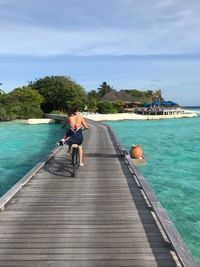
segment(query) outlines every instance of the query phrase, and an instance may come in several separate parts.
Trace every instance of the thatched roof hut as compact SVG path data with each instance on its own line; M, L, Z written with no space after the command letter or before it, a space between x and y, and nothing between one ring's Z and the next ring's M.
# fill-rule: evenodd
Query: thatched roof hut
M132 95L127 93L125 90L120 90L119 92L113 89L112 90L102 97L100 101L102 102L106 102L106 101L114 103L112 102L115 102L120 101L124 103L124 107L127 108L131 108L136 107L141 105L142 104L138 101L136 101Z
M112 90L102 97L100 101L105 102L106 101L110 102L114 102L119 101L118 96L117 97L118 92L117 91L113 89L114 90Z
M126 92L127 91L121 90L118 92L117 91L117 96L119 100L125 103L131 103L135 102L134 97Z
M112 102L121 101L125 103L131 103L135 102L134 97L130 94L129 94L124 90L120 90L119 92L113 89L101 98L101 101L107 101Z

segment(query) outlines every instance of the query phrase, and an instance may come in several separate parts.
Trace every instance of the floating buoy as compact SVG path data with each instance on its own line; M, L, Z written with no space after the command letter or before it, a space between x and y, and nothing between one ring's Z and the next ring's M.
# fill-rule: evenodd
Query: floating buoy
M133 159L140 159L142 156L143 152L141 147L139 146L141 145L132 145L131 149L130 150L130 157Z

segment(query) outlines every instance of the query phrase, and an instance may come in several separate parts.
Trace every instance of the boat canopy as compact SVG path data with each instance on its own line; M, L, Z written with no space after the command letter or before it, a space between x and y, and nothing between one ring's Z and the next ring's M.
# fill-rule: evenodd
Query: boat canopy
M165 101L157 102L159 101L155 101L151 103L147 103L145 102L143 106L145 107L154 106L172 106L179 105L175 102L171 101Z

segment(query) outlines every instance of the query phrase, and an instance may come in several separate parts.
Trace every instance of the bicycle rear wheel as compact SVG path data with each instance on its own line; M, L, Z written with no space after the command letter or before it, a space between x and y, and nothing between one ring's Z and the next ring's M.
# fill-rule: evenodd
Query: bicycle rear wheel
M76 171L79 165L79 161L78 148L73 148L72 153L72 176L75 177L76 175Z

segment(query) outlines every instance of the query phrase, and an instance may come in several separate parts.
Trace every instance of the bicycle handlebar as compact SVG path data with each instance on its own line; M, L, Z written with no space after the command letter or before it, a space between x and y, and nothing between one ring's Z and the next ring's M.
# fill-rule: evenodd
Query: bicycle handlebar
M88 130L90 128L82 128L82 131Z
M63 146L64 142L65 144L66 139L62 138L64 139L62 139L56 143L58 145ZM88 128L82 128L82 131L88 130Z

